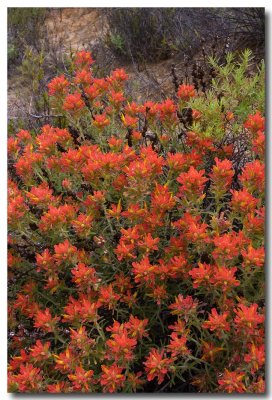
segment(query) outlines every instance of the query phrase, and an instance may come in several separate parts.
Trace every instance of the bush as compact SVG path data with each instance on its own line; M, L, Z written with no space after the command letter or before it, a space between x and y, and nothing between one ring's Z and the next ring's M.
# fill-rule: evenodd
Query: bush
M27 46L31 46L37 51L41 51L41 39L43 35L43 23L47 12L47 8L8 8L8 62L9 72L16 66L20 65L23 59L24 53Z
M213 46L216 40L216 51L223 55L226 47L230 52L248 47L257 52L260 58L264 58L264 47L265 21L263 8L136 8L114 8L101 10L106 14L109 27L108 46L114 51L116 55L124 61L156 61L169 58L174 55L191 57L202 51L203 39Z
M253 91L263 84L263 72L248 76L249 52L245 53L238 64L229 57L226 68L212 62L217 73L210 91L198 92L193 85L179 84L175 97L159 103L148 101L143 104L129 103L125 96L125 83L128 77L123 69L114 70L109 77L97 79L92 76L93 59L90 53L82 50L71 59L67 75L56 76L47 86L52 110L63 115L62 127L45 124L38 135L24 129L9 137L9 253L9 391L16 392L174 392L215 392L264 393L264 141L263 90L254 96ZM237 86L250 88L238 93L230 91ZM217 128L208 130L214 116Z

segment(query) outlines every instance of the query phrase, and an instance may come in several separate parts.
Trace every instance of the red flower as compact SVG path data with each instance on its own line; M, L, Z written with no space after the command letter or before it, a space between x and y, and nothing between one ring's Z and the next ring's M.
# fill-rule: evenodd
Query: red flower
M95 269L91 267L86 266L84 263L78 263L77 266L70 270L73 276L72 281L76 283L76 285L80 288L89 288L94 285L97 284L98 280Z
M261 368L265 363L265 346L263 345L257 346L253 343L252 343L248 346L249 348L249 353L247 353L244 357L244 361L247 363L252 365L251 372L253 374Z
M248 191L248 192L252 194L256 191L260 193L261 195L264 191L265 185L265 165L260 160L256 160L254 161L246 164L240 177L240 180L243 185Z
M160 351L154 348L149 352L149 354L147 357L145 362L143 362L147 376L147 380L150 381L156 378L158 379L158 384L162 383L164 379L166 374L169 372L169 368L171 364L173 364L174 359L170 358L164 358L165 353L163 349Z
M168 309L174 310L170 312L175 315L176 314L180 316L182 315L188 317L189 314L195 313L196 310L198 305L198 300L193 299L193 298L194 297L190 296L183 297L183 295L179 294L175 299L175 303L171 304Z
M92 226L93 219L94 219L92 215L80 214L79 214L77 218L77 219L72 221L72 225L79 237L83 237L84 238L88 237L89 234Z
M136 283L151 282L153 282L155 277L154 276L154 271L156 267L156 266L150 264L148 256L146 256L139 262L133 262L132 265L133 269L134 279Z
M67 382L57 382L59 383L48 385L46 391L49 393L67 393L69 390L67 386Z
M122 115L121 117L123 124L125 127L134 128L136 127L138 120L138 118L132 117L129 115Z
M237 392L240 393L246 392L246 389L242 381L243 381L245 375L246 374L238 371L230 371L226 369L225 369L224 373L222 377L223 378L218 379L219 388L223 391L229 393Z
M35 361L40 361L47 360L49 357L50 359L51 354L49 350L50 346L50 342L47 342L43 343L39 340L37 340L34 346L35 347L30 348L30 355L34 360Z
M194 87L193 85L189 85L183 84L179 86L177 94L179 98L180 98L185 101L189 101L191 97L192 98L196 96L196 92Z
M37 271L40 272L41 270L50 271L54 271L55 267L54 258L51 254L48 249L45 249L42 254L36 254Z
M167 98L164 102L158 105L158 109L160 113L159 116L160 120L165 123L170 125L175 124L178 120L176 112L177 111L177 107L176 105L171 99Z
M167 349L171 352L171 356L174 357L178 356L178 357L190 354L190 350L188 349L186 345L187 341L187 337L183 336L178 336L180 335L176 332L172 332L170 336L170 342L167 347Z
M100 383L102 387L103 392L105 393L110 392L108 393L113 393L117 391L123 387L126 378L125 377L122 373L122 372L124 368L123 367L119 367L115 364L113 364L109 366L103 365L101 365L102 372L103 372L100 378Z
M225 350L221 347L217 347L213 344L215 343L202 342L202 347L203 357L202 355L201 359L211 362L214 362L216 355L223 350Z
M262 131L258 131L254 138L252 143L253 145L253 151L257 154L255 155L259 155L261 159L263 159L265 155L265 136L263 132Z
M205 286L210 284L211 280L211 278L213 275L214 267L208 264L204 263L198 263L198 267L194 268L190 271L189 270L189 274L192 278L194 283L193 282L193 287L196 288L203 285Z
M67 262L71 262L74 260L77 250L78 249L74 246L66 239L64 242L54 246L55 254L55 259L58 263Z
M247 189L243 188L242 190L238 191L234 190L230 190L230 191L232 195L231 205L234 211L243 214L243 215L251 212L255 210L260 200L252 196L247 190Z
M70 94L67 96L66 97L63 104L63 109L67 111L76 116L80 114L82 110L85 106L85 104L82 98L80 93L73 93L75 94Z
M248 118L244 124L244 127L249 130L254 134L258 132L256 131L264 131L265 125L265 120L263 116L262 118L260 111L255 111L257 112L253 115L249 115Z
M40 208L47 207L51 204L57 201L57 200L53 195L53 190L49 188L48 184L45 182L39 186L37 187L33 186L30 191L26 193L27 198L28 197L30 204L35 205Z
M75 58L75 62L76 66L84 68L89 67L92 63L93 65L94 61L92 57L91 53L84 50L83 50L79 52L77 52Z
M220 287L221 287L224 292L229 290L233 287L239 286L240 285L240 281L236 280L235 275L237 268L235 267L229 268L221 266L214 269L213 277L212 275L211 280L211 281L215 286Z
M46 310L38 310L35 315L34 318L35 322L34 325L36 328L40 328L46 332L54 332L56 328L56 324L60 319L60 317L55 317L53 318L49 309L49 308L44 309Z
M94 345L95 341L94 339L89 339L86 328L85 326L81 326L78 330L73 330L75 329L70 328L70 333L71 343L70 341L71 346L81 350L84 353L88 353L88 349L92 346Z
M64 322L77 323L92 322L98 320L98 309L101 305L101 303L97 301L90 300L86 295L81 294L78 301L71 296L70 295L68 304L64 308L64 312L62 320Z
M246 268L252 266L252 267L256 267L258 268L263 267L264 263L265 254L265 250L263 246L259 248L255 249L252 245L249 245L248 248L241 251L241 255L243 256L243 266Z
M101 287L100 290L100 295L99 299L101 303L107 305L109 309L114 309L118 301L119 299L120 301L121 296L114 291L113 286L114 285L110 284L109 285Z
M220 195L224 194L228 190L231 185L233 176L234 176L234 171L232 168L232 162L226 159L222 161L220 160L216 157L215 160L215 166L213 166L212 175L211 173L211 178L213 182L213 190Z
M172 209L175 206L176 202L172 193L171 193L166 185L161 185L157 183L156 184L155 188L151 196L151 210L159 213L163 213L167 211Z
M159 238L153 238L149 232L148 234L144 236L142 240L138 242L139 249L140 248L141 248L147 253L151 251L159 250L158 249L157 243L158 244L160 240Z
M248 307L243 304L238 304L238 308L234 309L236 316L234 320L238 332L242 331L246 334L250 334L254 333L254 330L258 328L258 325L263 323L265 319L264 315L258 314L257 312L258 306L255 302Z
M112 334L110 339L105 342L108 347L108 352L106 358L110 360L112 359L117 363L130 361L133 360L134 356L133 352L137 344L137 340L129 337L128 331L125 329L121 332Z
M54 369L61 371L62 373L73 372L77 364L77 361L74 355L69 347L67 347L66 350L57 355L58 354L54 354L55 362L57 364Z
M84 70L78 71L77 70L76 75L74 79L74 80L76 84L82 84L84 87L92 82L92 77L91 72L86 70L87 69L82 69Z
M71 382L72 380L73 387L75 391L88 392L92 391L91 390L90 384L92 383L92 377L94 373L94 371L93 370L89 370L87 371L80 366L76 366L75 368L75 372L72 374L68 374L68 377Z
M107 118L106 113L102 113L104 114L96 115L95 114L94 119L93 123L97 128L102 129L110 124L110 120Z
M41 390L43 377L40 373L40 368L36 368L31 364L26 363L28 364L21 364L20 367L20 373L16 375L12 375L11 377L14 383L15 382L18 386L18 388L20 392L37 392Z
M113 79L118 82L122 82L128 79L128 76L123 68L119 68L121 69L115 69L112 73L111 75L112 79Z
M179 194L181 197L184 195L188 197L188 199L192 199L196 197L198 198L200 197L203 199L202 195L205 184L208 180L205 176L204 178L205 171L203 170L197 171L192 165L187 173L181 173L177 179L177 180L181 185Z
M203 323L202 326L204 329L208 329L212 331L220 331L216 333L218 337L222 337L222 332L230 331L230 326L228 322L225 320L229 317L229 312L225 312L222 314L218 314L217 310L214 308L212 308L211 313L208 320Z
M61 75L61 76L53 78L49 83L48 86L49 92L49 96L57 96L61 97L62 96L68 92L68 88L70 84L68 80L66 79L64 75Z
M125 99L123 92L116 92L112 90L111 90L108 97L109 97L109 102L113 104L113 106L118 107L120 106Z
M129 332L132 337L136 337L137 339L141 339L148 336L146 329L145 329L148 323L148 319L141 320L131 315L130 316L129 320L125 325Z

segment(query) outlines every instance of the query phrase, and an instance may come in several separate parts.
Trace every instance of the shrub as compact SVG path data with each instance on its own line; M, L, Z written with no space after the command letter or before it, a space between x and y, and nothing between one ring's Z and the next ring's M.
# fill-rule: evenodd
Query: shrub
M112 8L101 10L106 15L109 28L107 43L117 56L123 60L143 62L148 61L156 61L169 58L174 55L191 57L201 52L204 40L212 46L216 43L216 50L222 57L226 48L232 51L250 48L258 54L260 58L264 58L264 47L265 21L263 8L134 8Z
M42 29L47 10L46 8L32 8L8 8L8 60L9 72L15 65L19 66L22 61L25 49L27 46L31 46L37 51L41 51L41 45Z
M235 392L263 393L264 389L264 135L263 98L250 97L247 90L241 91L239 101L229 98L237 75L252 89L261 84L261 74L247 75L248 52L242 57L244 68L229 60L225 69L212 62L217 71L213 89L204 93L187 84L179 86L175 97L159 103L147 101L143 104L129 103L125 96L125 83L128 77L123 69L114 70L107 78L95 78L92 74L93 59L90 53L82 50L71 59L70 74L57 76L48 83L52 109L65 117L66 127L44 125L38 135L24 129L9 137L9 254L9 391L18 392L160 392ZM219 88L226 97L224 110L219 98L201 110L189 108L193 103L205 107L201 99L215 97ZM214 129L207 132L213 113L216 121L221 117L221 132ZM239 107L241 101L245 105L242 113Z

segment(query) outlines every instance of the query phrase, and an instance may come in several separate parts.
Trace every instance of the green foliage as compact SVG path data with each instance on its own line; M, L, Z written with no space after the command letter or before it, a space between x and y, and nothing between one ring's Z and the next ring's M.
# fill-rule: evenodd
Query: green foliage
M247 49L241 55L236 62L234 53L228 53L225 65L220 65L217 60L210 58L210 63L217 73L216 77L212 82L212 86L205 96L193 98L190 102L190 106L194 109L199 110L203 115L203 122L194 124L193 128L197 133L204 132L206 137L221 138L225 132L224 127L224 122L222 119L222 111L227 112L231 110L235 118L235 124L232 125L232 131L236 136L241 130L241 123L245 120L248 113L258 109L262 114L264 111L265 85L265 66L263 61L257 71L253 73L253 61L252 52Z
M26 47L29 46L33 46L38 52L41 48L41 43L43 36L43 22L47 12L47 8L20 8L8 8L8 57L9 69L15 64L21 63Z

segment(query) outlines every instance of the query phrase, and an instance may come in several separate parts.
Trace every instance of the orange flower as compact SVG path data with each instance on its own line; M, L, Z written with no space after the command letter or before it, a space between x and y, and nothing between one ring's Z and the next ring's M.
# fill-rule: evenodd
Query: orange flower
M215 163L216 163L213 167L212 173L211 175L211 179L213 182L213 190L221 195L227 192L227 191L231 185L233 176L234 176L234 171L232 168L232 162L226 159L222 161L215 157Z
M122 115L121 117L123 124L125 127L134 128L136 127L138 120L138 118L132 117L129 115Z
M77 364L77 361L74 355L69 347L67 347L66 350L57 355L58 354L53 354L53 355L55 359L56 366L55 364L55 369L61 371L62 373L73 372Z
M260 160L256 160L254 161L246 164L240 177L240 181L250 194L252 194L256 191L260 193L261 195L264 191L265 185L265 165Z
M63 108L65 110L76 116L80 114L85 106L85 104L82 98L80 93L72 93L74 94L70 94L64 99Z
M68 92L68 88L70 84L68 80L66 79L64 75L61 75L61 76L53 78L49 83L47 86L48 86L49 92L49 96L56 96L60 97L67 93Z
M43 377L42 377L40 368L36 368L31 364L25 363L27 364L21 364L20 367L20 373L16 375L11 375L13 382L17 384L20 392L38 392L41 390Z
M175 298L176 302L170 305L169 304L169 309L174 310L170 313L174 315L184 316L187 318L189 315L195 313L198 305L198 300L193 299L193 297L191 296L182 297L184 296L180 294Z
M221 347L217 347L213 344L215 343L202 342L202 348L203 356L200 358L207 361L214 362L217 354L222 351L225 350Z
M89 370L87 371L82 368L82 366L76 366L75 368L75 372L72 374L68 374L68 377L71 382L72 380L73 387L75 391L88 392L90 392L90 385L92 382L92 377L94 373L94 371L93 370Z
M202 326L204 329L208 329L211 331L216 331L216 333L219 338L222 336L222 332L230 331L230 326L228 322L225 320L229 317L229 312L225 312L222 314L218 314L217 310L214 308L212 308L211 313L208 320L203 323Z
M96 276L96 272L94 268L86 266L84 263L78 263L77 266L70 270L73 276L72 281L75 282L78 287L82 289L87 288L94 285L98 282L98 278Z
M91 229L93 220L93 216L91 215L83 214L79 214L77 218L77 219L72 221L72 225L79 237L83 237L84 238L88 237L89 234Z
M211 278L213 275L213 266L210 265L205 263L198 263L198 267L192 269L189 273L193 280L193 286L194 288L198 288L200 286L205 286L210 284Z
M160 384L164 381L165 375L169 372L169 368L171 364L173 364L174 359L170 358L164 358L165 353L163 348L161 351L160 351L154 348L149 352L149 354L147 357L145 362L143 362L147 376L147 380L150 381L156 378L158 379L158 384Z
M242 381L243 381L245 375L246 374L238 371L230 371L226 369L225 370L222 377L222 378L218 379L219 388L223 391L229 393L234 393L236 392L241 393L246 392L246 389Z
M155 277L154 274L155 266L150 264L148 256L146 256L139 262L133 262L132 265L133 269L134 279L136 283L151 282L153 282Z
M121 82L127 80L128 78L128 76L123 68L119 68L121 69L116 69L113 71L111 75L112 79L116 80L117 82Z
M102 387L103 392L105 393L110 392L108 393L113 393L117 391L123 387L126 378L125 377L122 373L122 372L124 368L122 367L118 367L117 365L113 364L111 366L101 365L101 368L103 373L100 378L100 383Z
M256 134L258 130L263 131L264 131L265 125L265 118L261 116L261 115L260 111L255 111L257 112L253 115L249 115L245 123L244 122L244 127L250 131L252 132L250 133Z
M30 204L35 205L40 208L47 207L53 203L57 201L57 200L53 195L53 190L49 188L48 183L44 182L39 186L37 187L33 186L30 191L31 192L26 192L26 196L28 197Z
M158 238L153 238L151 234L149 232L148 234L144 236L142 240L138 242L138 244L139 248L143 249L147 254L148 252L158 250L158 248L157 244L159 243L160 239Z
M261 200L254 197L249 193L247 189L243 188L242 190L238 191L234 190L230 190L230 191L232 195L231 205L234 211L243 214L243 215L251 212L255 210L260 201Z
M49 308L44 309L46 310L38 310L35 315L34 318L35 322L34 325L36 328L40 328L46 332L54 332L56 328L56 324L60 319L60 317L55 317L53 318L49 309Z
M132 337L136 337L137 339L141 339L148 336L146 329L145 329L148 323L148 319L141 320L136 317L135 317L132 315L131 314L128 323L127 321L125 325L129 332Z
M235 287L240 285L240 281L236 280L235 275L237 269L236 267L228 268L221 266L216 268L215 267L213 275L211 278L211 282L216 286L222 288L223 292L225 292Z
M74 79L75 83L80 85L81 83L84 87L92 82L92 76L90 72L84 69L80 71L78 71L77 70L76 75Z
M264 315L260 314L257 313L258 306L255 302L248 307L243 304L238 304L238 308L234 309L236 316L234 320L237 330L237 331L242 332L246 334L250 334L254 333L254 330L258 328L258 325L263 323L265 319Z
M30 356L36 360L34 361L40 361L47 360L49 357L50 359L51 354L49 350L50 346L50 342L47 342L43 343L39 340L37 340L34 346L35 347L30 348Z
M259 248L255 249L252 245L249 245L248 248L241 251L241 255L243 256L243 266L246 268L250 266L255 267L259 267L257 268L263 267L264 263L265 254L265 250L263 246Z
M84 50L81 51L76 53L75 60L75 62L76 66L84 68L89 67L92 63L93 65L94 61L92 57L91 53Z
M113 104L113 106L118 107L120 106L125 99L123 92L116 92L112 90L109 92L108 99L109 97L109 102Z
M78 330L73 330L75 329L70 328L70 333L71 343L70 341L71 346L81 350L83 353L88 352L88 348L89 348L94 345L95 341L94 339L89 339L85 326L81 326Z
M133 360L134 356L133 352L137 344L137 340L134 338L130 338L127 330L125 329L121 332L112 334L110 339L105 342L108 348L108 352L106 356L107 359L111 360L111 359L118 363L123 362L127 363L129 361Z
M208 180L205 176L204 178L205 171L203 170L197 171L192 165L187 173L181 173L177 179L177 182L181 184L179 194L181 197L184 195L188 197L189 199L197 197L198 198L203 196L200 195L202 195L205 184Z
M74 246L66 239L64 242L54 246L55 254L55 259L59 264L63 262L71 262L74 260L77 250L78 249Z
M93 123L97 128L102 129L110 124L110 120L107 118L106 113L102 113L104 114L96 115L95 114L94 119Z
M257 346L253 343L252 343L248 346L249 348L249 353L247 353L244 357L244 361L252 366L251 371L252 375L253 374L261 368L265 363L265 346L263 345Z
M177 94L179 98L185 101L189 101L191 97L192 98L196 96L196 92L194 87L195 86L191 85L181 84L178 89Z
M176 332L172 332L170 336L170 342L167 347L167 349L171 352L171 356L174 357L178 356L178 357L190 354L190 350L186 347L187 339L185 336L181 336Z

